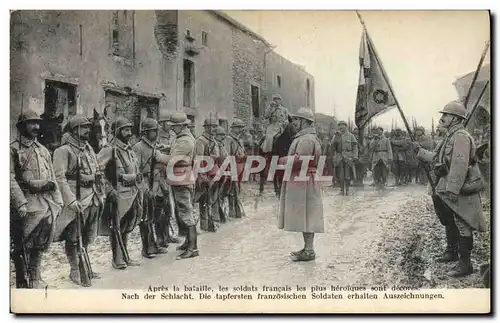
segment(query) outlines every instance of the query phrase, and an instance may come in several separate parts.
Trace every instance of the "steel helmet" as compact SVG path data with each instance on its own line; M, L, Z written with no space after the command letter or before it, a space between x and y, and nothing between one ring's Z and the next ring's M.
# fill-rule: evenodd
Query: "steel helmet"
M166 113L161 113L158 121L161 122L166 121L170 121L172 114L171 112L164 112Z
M226 135L226 132L224 128L220 126L218 126L217 129L216 134L219 135Z
M142 128L141 131L156 130L158 129L158 122L154 119L150 118L146 118L142 121L141 128Z
M216 125L218 126L219 125L218 122L217 118L214 116L210 116L209 118L205 119L203 127L207 126L211 126Z
M339 125L344 124L346 127L347 125L348 124L344 121L339 121L337 124L337 126L341 126Z
M293 117L305 119L310 121L314 121L314 114L310 108L302 107L304 108L300 108L296 113L291 113L292 118Z
M231 128L236 127L243 127L247 126L245 124L241 119L235 118L232 123L231 126Z
M19 125L26 122L27 121L42 121L42 120L39 114L33 110L29 109L26 109L21 115L20 113L18 120L17 125Z
M167 123L169 125L183 125L191 123L191 120L188 119L186 114L182 112L175 112L175 113L171 115L169 122L168 120Z
M465 119L466 117L467 112L463 104L457 101L453 101L445 105L445 107L438 113L446 114L450 114Z
M119 130L125 127L132 127L133 125L129 120L123 117L117 117L117 118L113 124L112 125L112 132L114 132Z
M78 115L75 115L69 119L68 124L69 129L72 129L78 126L90 125L92 124L89 120L88 118L81 114L76 114Z

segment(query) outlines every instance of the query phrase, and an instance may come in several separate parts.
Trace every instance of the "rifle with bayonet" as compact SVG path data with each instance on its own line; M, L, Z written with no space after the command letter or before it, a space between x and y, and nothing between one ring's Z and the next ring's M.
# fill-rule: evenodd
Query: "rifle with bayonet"
M144 195L144 209L141 220L139 225L143 248L143 252L148 256L154 253L156 248L153 232L152 224L150 220L154 218L155 206L155 193L153 190L154 180L154 176L156 160L155 156L156 152L156 141L153 145L152 153L150 159L150 166L148 176L148 188L146 188Z
M83 287L88 287L92 286L91 282L92 276L92 271L88 255L83 243L82 233L83 221L82 211L79 207L76 212L76 216L75 219L76 223L77 245L79 266L80 282ZM81 166L80 133L80 126L78 126L78 148L76 176L76 199L79 203L81 199Z

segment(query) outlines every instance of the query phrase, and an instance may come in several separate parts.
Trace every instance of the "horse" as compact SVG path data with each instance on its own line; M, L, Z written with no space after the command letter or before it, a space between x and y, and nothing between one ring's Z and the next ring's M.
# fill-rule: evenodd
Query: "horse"
M42 120L40 126L40 135L38 140L42 145L48 149L52 155L53 151L61 145L61 137L63 132L63 128L62 124L64 121L64 116L62 113L57 116L45 112L40 116Z
M93 114L93 118L88 118L91 123L91 129L89 137L89 143L92 148L96 154L108 143L108 138L109 122L106 116L106 109L102 115L94 109ZM63 128L63 133L61 143L64 144L65 140L65 136L69 135L70 131L68 124Z
M292 124L290 119L282 133L277 136L273 141L272 150L271 154L264 154L261 149L259 152L262 157L266 158L266 166L260 173L260 183L259 192L261 196L264 190L264 185L267 180L268 172L269 172L270 162L273 156L283 157L288 155L288 152L293 141L294 133ZM276 171L274 175L273 180L273 184L276 197L279 199L284 176L284 172L280 171Z

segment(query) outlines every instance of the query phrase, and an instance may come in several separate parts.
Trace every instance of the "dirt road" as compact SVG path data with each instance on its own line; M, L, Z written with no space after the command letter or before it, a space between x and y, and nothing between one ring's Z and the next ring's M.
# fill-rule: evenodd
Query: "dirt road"
M330 284L349 285L383 283L384 277L379 274L379 260L384 256L387 234L391 224L398 221L411 203L425 204L425 188L417 185L395 188L390 186L381 192L367 185L350 196L337 196L338 189L327 188L323 194L325 217L326 233L317 235L315 242L317 258L314 262L296 263L289 260L289 252L301 249L303 244L301 234L286 232L276 229L276 219L278 203L268 187L255 210L255 197L247 197L244 204L248 216L225 224L215 233L204 233L199 236L200 257L176 262L175 245L171 245L169 253L153 259L140 258L140 244L136 231L133 240L131 255L142 262L142 266L120 271L112 269L110 263L111 255L106 239L100 238L90 251L94 269L103 275L103 279L93 281L93 288L120 288L143 289L151 285L182 284L187 285L202 284L213 285L219 282L228 285L250 284L259 285L290 285L297 284L309 286ZM45 261L43 275L46 282L53 288L75 288L67 279L69 269L60 244L54 244ZM395 277L386 277L388 285Z

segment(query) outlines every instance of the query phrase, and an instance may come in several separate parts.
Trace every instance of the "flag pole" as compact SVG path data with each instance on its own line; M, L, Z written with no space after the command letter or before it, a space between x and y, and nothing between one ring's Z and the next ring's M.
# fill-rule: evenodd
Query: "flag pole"
M488 40L485 45L485 47L481 55L481 57L470 85L466 96L463 104L466 109L467 109L468 101L469 101L472 90L475 84L481 68L486 55L490 45L490 40Z
M464 127L466 128L473 115L479 104L490 82L489 80L488 80L482 90L475 104L468 115L467 116L467 117L464 121Z
M381 72L387 84L393 98L394 98L395 104L399 112L412 141L415 141L414 133L412 132L406 117L396 97L393 89L388 77L385 72L385 70L374 45L368 32L366 25L359 12L356 9L356 13L361 23L366 34L368 43L370 44L374 52L374 56L378 63L381 67Z

